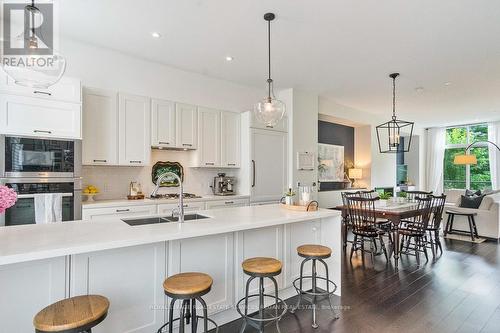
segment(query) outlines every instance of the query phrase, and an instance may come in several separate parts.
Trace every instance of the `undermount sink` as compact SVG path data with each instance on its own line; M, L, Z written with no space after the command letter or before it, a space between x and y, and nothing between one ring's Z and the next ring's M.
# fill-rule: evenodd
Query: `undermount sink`
M166 223L179 222L179 217L165 216L167 217L156 217L132 218L122 219L122 221L132 226L152 224ZM205 219L210 217L204 215L196 214L187 214L183 217L185 221Z

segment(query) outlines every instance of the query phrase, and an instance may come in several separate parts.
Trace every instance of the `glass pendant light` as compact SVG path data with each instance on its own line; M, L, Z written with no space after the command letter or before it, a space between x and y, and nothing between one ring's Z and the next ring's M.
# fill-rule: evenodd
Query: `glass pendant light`
M395 95L395 80L401 74L397 73L393 73L388 76L393 80L393 99L392 118L391 120L376 127L379 149L380 153L389 153L408 152L410 148L412 137L414 123L397 119L395 111L396 96Z
M271 57L270 24L275 18L275 13L266 13L264 16L264 20L266 20L268 24L268 77L267 81L268 87L268 94L265 98L254 105L254 113L257 120L262 123L269 127L275 127L283 117L286 109L285 104L274 96L273 85L273 81L271 77Z
M14 42L18 45L24 45L20 54L5 55L2 64L3 70L19 85L37 88L47 88L60 80L64 73L66 68L66 61L64 57L56 53L44 40L40 27L44 19L42 11L35 5L34 0L24 8L25 14L29 19L25 21L24 30L17 38Z

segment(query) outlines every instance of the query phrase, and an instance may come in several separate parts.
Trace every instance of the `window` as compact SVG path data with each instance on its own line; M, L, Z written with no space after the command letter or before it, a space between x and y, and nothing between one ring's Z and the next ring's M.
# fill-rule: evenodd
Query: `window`
M453 164L455 155L463 154L465 149L470 143L488 140L488 126L484 124L448 128L446 131L446 146L444 162L444 189L467 189L480 190L491 189L491 178L489 166L489 155L487 143L479 143L473 146L470 150L470 154L476 155L478 163L477 165L457 165Z

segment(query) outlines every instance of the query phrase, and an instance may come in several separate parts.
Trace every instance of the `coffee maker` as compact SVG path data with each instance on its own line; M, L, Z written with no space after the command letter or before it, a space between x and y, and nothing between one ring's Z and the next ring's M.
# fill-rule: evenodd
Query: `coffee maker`
M213 194L216 195L220 196L235 195L236 193L235 184L236 186L236 178L227 176L226 175L225 173L219 173L214 179L212 187Z

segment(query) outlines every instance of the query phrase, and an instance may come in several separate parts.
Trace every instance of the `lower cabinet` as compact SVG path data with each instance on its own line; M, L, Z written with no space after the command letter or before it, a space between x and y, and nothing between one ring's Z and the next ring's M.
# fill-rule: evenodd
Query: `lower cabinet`
M82 211L82 219L85 220L101 219L118 218L125 218L137 216L144 216L156 214L157 210L157 205L139 205L137 206L122 206L102 208L84 208Z
M145 333L155 332L165 321L165 304L166 299L162 285L166 275L166 242L151 244L90 253L73 256L71 264L71 295L90 294L100 294L107 297L110 301L110 310L107 318L92 331L96 333L124 332Z
M36 313L48 305L66 297L67 292L66 257L58 257L50 259L34 261L3 266L0 266L0 283L1 287L0 308L0 332L4 333L23 332L34 332L33 319Z
M231 308L234 301L234 281L233 276L234 252L233 233L228 233L217 235L193 238L169 242L168 275L192 271L203 272L210 275L213 279L214 283L210 292L203 297L207 304L209 314L219 312Z
M210 201L206 203L206 209L222 208L237 207L241 207L248 206L249 204L249 200L247 199L232 199L228 198L227 200L214 201Z

